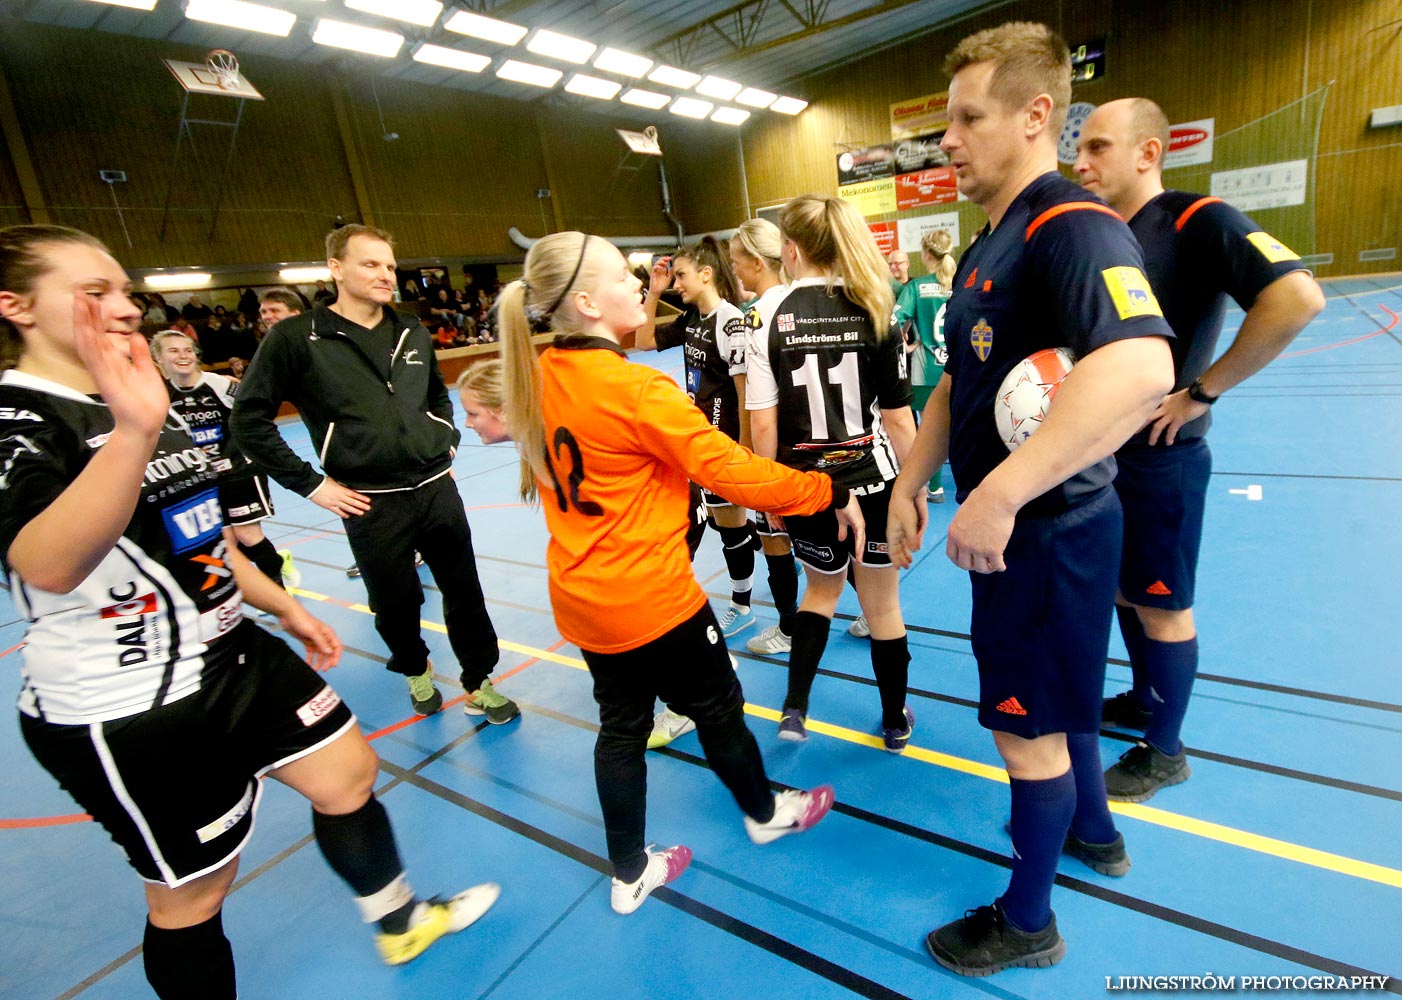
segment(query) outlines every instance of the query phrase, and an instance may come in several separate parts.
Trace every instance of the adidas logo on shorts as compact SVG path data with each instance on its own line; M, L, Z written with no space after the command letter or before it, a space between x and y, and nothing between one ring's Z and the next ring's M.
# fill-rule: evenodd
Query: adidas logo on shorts
M996 710L1003 713L1018 716L1026 716L1028 713L1019 702L1016 697L1010 697L997 705Z

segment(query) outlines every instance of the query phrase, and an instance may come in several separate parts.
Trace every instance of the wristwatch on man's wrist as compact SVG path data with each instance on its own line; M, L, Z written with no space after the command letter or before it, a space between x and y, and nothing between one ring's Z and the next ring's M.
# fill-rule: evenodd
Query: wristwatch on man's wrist
M1207 394L1203 386L1201 378L1197 378L1191 383L1187 390L1188 397L1193 400L1210 406L1216 402L1220 397Z

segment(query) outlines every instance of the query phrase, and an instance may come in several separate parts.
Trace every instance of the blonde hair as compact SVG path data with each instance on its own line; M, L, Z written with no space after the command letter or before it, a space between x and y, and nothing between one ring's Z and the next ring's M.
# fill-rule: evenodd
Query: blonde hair
M933 262L932 272L941 285L947 289L951 287L957 268L957 263L952 252L954 238L947 229L928 230L922 235L921 250L922 256Z
M503 393L504 365L501 359L491 359L476 364L464 370L456 381L456 388L460 393L469 391L473 393L485 408L501 412L503 405Z
M521 454L520 495L529 502L538 499L538 480L552 478L547 458L539 367L531 337L533 329L567 335L584 332L586 325L571 295L595 286L600 276L597 254L589 252L591 237L575 230L547 235L535 243L526 255L522 279L508 283L497 300L503 364L503 416Z
M1032 22L1009 22L965 37L945 59L944 71L951 79L961 68L978 63L993 63L989 93L1010 109L1020 109L1041 94L1049 94L1053 105L1048 132L1055 140L1064 125L1071 97L1071 64L1069 50L1064 40L1048 25Z
M163 346L168 342L175 339L184 339L195 349L197 360L201 354L198 343L189 335L178 330L167 329L155 334L150 341L150 353L163 373L169 378L169 373L166 369L161 353Z
M787 278L782 261L782 234L775 224L766 219L754 218L743 221L731 239L732 248L737 249L745 255L760 262L765 268L779 276L782 281Z
M894 304L889 270L860 212L844 199L810 194L791 199L780 212L779 227L784 236L794 241L803 258L832 278L842 278L846 297L870 315L878 341L887 335Z

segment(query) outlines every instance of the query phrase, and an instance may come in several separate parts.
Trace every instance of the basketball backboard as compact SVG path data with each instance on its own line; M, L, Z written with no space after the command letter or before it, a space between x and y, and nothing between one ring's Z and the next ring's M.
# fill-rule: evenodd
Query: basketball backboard
M616 130L631 152L639 155L663 156L655 128L651 128L643 132L630 131L621 128Z
M221 86L220 78L207 64L170 59L165 59L164 62L187 93L194 93L233 97L244 99L264 100L263 95L251 85L241 72L237 73L231 85Z

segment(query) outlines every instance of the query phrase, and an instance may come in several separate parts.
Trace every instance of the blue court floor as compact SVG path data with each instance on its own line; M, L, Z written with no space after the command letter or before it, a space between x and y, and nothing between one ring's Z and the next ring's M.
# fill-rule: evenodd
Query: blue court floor
M846 635L857 601L845 595L814 692L808 744L784 744L775 738L786 660L747 654L748 631L732 639L755 733L777 786L836 785L838 806L813 832L753 847L726 792L708 771L694 733L650 757L649 838L692 846L697 858L686 875L626 919L611 912L591 754L597 715L578 650L561 642L548 608L542 515L517 502L515 451L463 442L455 467L504 655L496 677L525 713L519 723L491 728L452 705L434 718L414 719L402 679L388 673L338 519L280 489L270 536L295 553L304 599L339 631L349 651L328 678L354 709L382 758L381 790L413 882L422 893L448 893L484 879L502 883L501 902L478 924L397 971L380 965L350 896L313 845L307 805L271 781L225 914L244 1000L339 997L652 1000L656 998L1083 998L1107 995L1107 977L1173 975L1241 977L1402 976L1402 679L1395 619L1402 570L1402 277L1333 281L1327 308L1282 358L1218 405L1197 614L1204 654L1186 733L1194 777L1143 804L1114 807L1135 866L1125 879L1109 879L1065 859L1052 902L1070 952L1056 968L968 980L940 970L923 950L924 933L999 894L1008 878L1007 789L990 736L975 723L976 673L968 642L969 582L942 554L953 503L933 508L929 542L901 587L912 642L911 703L919 721L909 750L895 758L877 748L878 703L865 642ZM113 846L28 756L11 711L0 714L0 943L0 998L146 998L139 949L145 912L140 884ZM425 628L446 697L459 696L437 594L425 569ZM14 688L24 624L0 593L0 664ZM695 566L719 608L728 594L718 540L708 536ZM1111 644L1110 694L1129 685L1118 635ZM755 591L761 629L775 620L761 567ZM1107 764L1130 745L1122 733L1102 734ZM675 352L634 358L673 373L682 365ZM312 450L296 422L283 430L303 455Z

